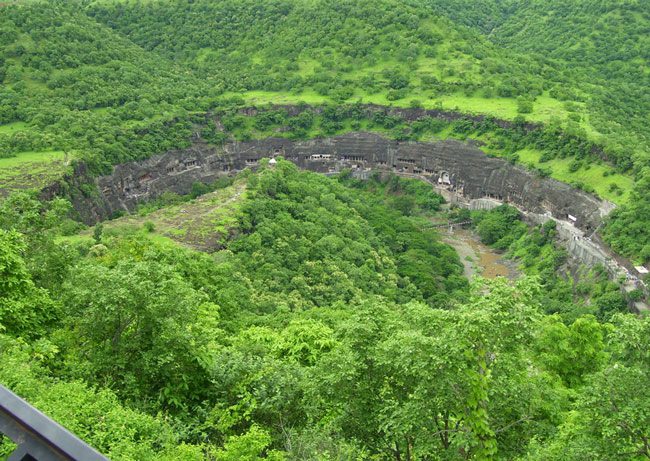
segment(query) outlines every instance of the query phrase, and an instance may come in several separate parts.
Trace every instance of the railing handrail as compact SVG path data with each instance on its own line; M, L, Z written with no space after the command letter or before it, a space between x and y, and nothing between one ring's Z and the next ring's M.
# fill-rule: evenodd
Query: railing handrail
M32 406L27 402L5 387L0 384L0 432L14 441L19 447L9 456L9 461L19 460L54 461L109 461L106 457L90 446L59 424Z

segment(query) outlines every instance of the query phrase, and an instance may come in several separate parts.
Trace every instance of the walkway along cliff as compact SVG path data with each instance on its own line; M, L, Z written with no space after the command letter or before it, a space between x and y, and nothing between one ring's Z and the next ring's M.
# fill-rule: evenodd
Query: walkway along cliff
M255 168L262 158L281 156L292 161L301 168L326 174L333 174L349 168L356 177L367 178L373 170L420 178L428 182L451 203L474 209L487 209L505 203L517 207L528 221L536 224L552 218L556 221L560 238L572 258L588 266L603 264L613 277L625 276L631 288L641 284L630 264L626 268L591 238L614 205L551 178L543 178L530 171L499 158L490 157L472 144L451 140L434 142L394 141L373 133L358 132L327 138L297 141L280 138L228 143L218 147L197 141L188 149L171 151L148 159L116 166L112 174L95 179L98 196L93 200L76 199L74 204L84 221L90 224L109 217L120 211L132 211L139 203L155 198L167 190L181 194L189 193L194 182L210 183L221 176L233 174L248 167Z

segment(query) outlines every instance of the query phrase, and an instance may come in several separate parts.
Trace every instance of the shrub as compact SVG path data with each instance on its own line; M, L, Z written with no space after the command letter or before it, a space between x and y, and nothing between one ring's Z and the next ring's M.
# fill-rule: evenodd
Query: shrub
M533 111L533 102L534 101L529 98L521 96L517 98L517 112L521 114L525 114L532 113Z

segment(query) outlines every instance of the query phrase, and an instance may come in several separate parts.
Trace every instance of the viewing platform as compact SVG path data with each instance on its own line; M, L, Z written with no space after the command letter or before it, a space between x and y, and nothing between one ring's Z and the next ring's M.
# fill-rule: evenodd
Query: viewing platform
M106 457L84 442L62 426L32 406L24 400L5 387L0 384L0 432L13 441L18 446L7 459L11 461L109 461Z

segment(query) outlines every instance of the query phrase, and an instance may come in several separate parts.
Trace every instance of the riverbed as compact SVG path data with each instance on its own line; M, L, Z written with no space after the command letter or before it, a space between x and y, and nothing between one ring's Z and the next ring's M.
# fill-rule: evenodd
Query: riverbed
M517 268L517 264L510 260L504 258L502 254L480 242L479 237L470 230L464 229L454 229L452 234L446 231L441 232L441 236L443 241L453 247L457 252L464 267L464 274L469 280L478 275L487 278L505 277L513 280L517 278L521 275Z

